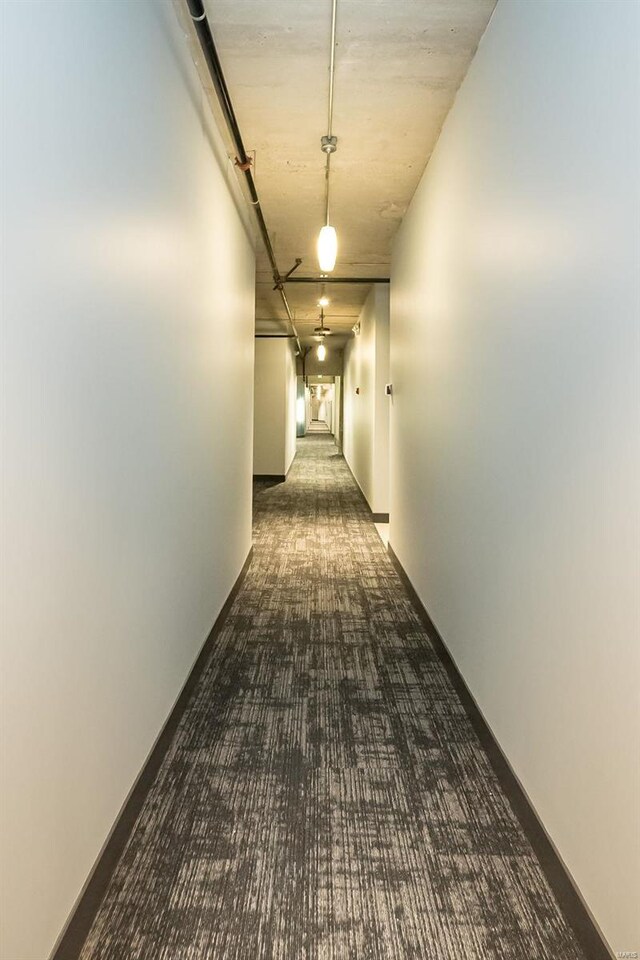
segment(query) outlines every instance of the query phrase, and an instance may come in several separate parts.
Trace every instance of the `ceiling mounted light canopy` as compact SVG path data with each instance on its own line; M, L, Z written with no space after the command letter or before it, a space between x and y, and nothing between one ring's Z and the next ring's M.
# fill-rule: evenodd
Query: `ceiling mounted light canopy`
M320 231L317 243L317 252L320 271L325 274L334 271L337 255L338 245L336 229L330 224L330 190L331 156L337 149L337 138L332 132L335 65L336 21L337 0L332 0L331 45L329 77L328 130L326 135L321 138L321 148L326 157L325 168L326 201L325 206L325 224Z

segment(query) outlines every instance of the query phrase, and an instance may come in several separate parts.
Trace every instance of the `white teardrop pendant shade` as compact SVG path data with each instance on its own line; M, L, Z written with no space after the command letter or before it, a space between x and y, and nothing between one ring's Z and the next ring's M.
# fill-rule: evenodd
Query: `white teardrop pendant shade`
M317 250L320 272L325 273L333 271L336 262L337 252L337 236L335 228L329 225L325 225L321 230L317 242Z
M324 361L326 356L326 348L322 342L317 349L317 359L320 361Z

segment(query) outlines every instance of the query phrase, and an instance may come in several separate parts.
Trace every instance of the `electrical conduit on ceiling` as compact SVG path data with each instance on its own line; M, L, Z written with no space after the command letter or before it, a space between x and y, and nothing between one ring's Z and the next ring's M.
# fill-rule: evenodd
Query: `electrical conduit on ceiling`
M302 350L293 316L283 285L283 279L279 271L273 248L260 203L251 169L251 161L246 152L233 106L204 8L203 0L186 0L190 15L203 52L214 88L232 140L237 151L236 164L244 174L255 214L272 270L275 288L279 290L300 354Z

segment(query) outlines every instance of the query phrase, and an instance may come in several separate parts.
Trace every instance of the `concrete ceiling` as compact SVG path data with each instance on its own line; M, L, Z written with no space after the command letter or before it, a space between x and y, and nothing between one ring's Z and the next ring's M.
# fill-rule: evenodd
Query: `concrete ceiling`
M334 122L339 147L332 159L331 196L332 221L339 235L338 261L333 276L388 276L392 241L435 144L445 118L493 10L496 0L338 0ZM206 0L207 12L247 150L255 152L255 180L281 272L289 271L297 256L303 259L298 275L318 275L315 245L324 214L324 156L320 149L320 137L326 133L330 42L331 0ZM336 284L326 289L331 302L325 323L335 332L328 346L338 347L350 333L370 287ZM280 297L274 290L268 259L258 241L256 326L259 333L290 331ZM288 284L286 289L302 342L312 343L313 328L317 325L319 288L314 285Z

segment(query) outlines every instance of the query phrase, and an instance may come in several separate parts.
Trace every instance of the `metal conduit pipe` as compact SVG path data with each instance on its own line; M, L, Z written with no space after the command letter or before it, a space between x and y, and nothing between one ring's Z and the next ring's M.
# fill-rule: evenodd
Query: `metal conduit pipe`
M280 293L300 354L302 350L292 313L283 285L283 279L280 274L271 241L261 207L255 184L229 92L224 76L204 7L203 0L186 0L190 15L201 46L214 87L230 134L236 149L238 165L243 170L257 221L272 269L274 282Z
M331 45L329 75L329 94L328 103L327 136L326 138L329 143L333 140L333 107L334 99L335 65L336 28L337 6L337 0L332 0ZM325 171L325 222L328 226L330 222L330 189L331 155L335 148L335 141L333 141L333 149L326 152Z
M318 277L309 277L291 276L283 279L283 282L290 283L315 284L373 284L377 283L386 284L390 283L390 277L351 277L347 278L322 276Z

